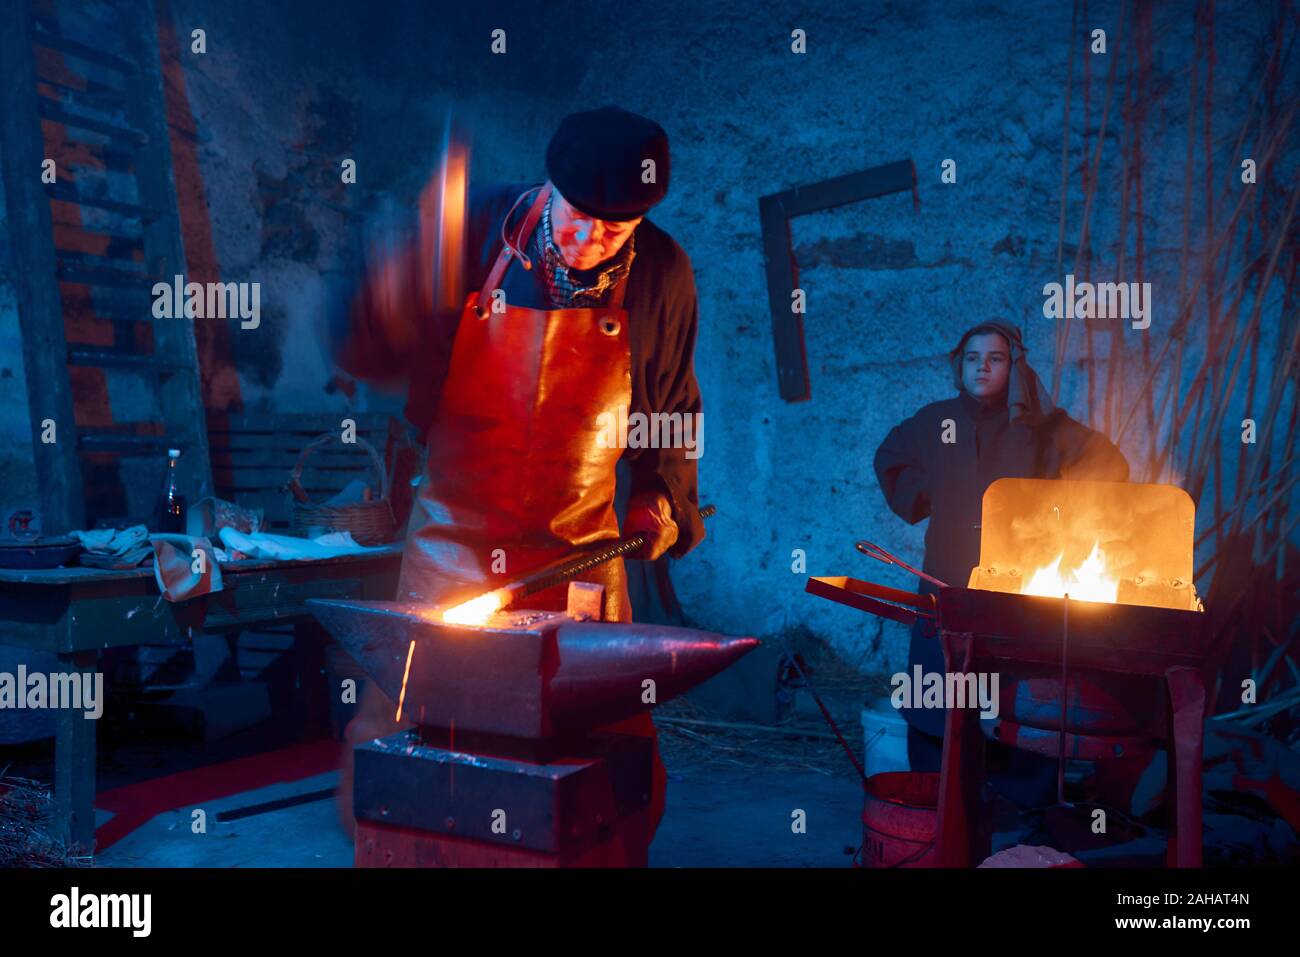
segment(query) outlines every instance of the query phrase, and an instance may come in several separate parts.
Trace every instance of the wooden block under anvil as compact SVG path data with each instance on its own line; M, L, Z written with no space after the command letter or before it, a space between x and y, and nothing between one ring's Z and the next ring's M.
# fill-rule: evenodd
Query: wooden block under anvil
M542 763L500 754L469 753L426 743L418 728L363 744L356 749L353 807L356 819L356 866L645 866L647 854L653 747L649 738L598 732L573 745L568 756Z

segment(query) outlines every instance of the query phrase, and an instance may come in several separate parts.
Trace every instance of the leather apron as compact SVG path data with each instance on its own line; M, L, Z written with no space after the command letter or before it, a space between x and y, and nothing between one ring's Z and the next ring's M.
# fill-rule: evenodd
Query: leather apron
M506 304L504 311L492 312L492 291L498 289L513 254L503 247L481 291L468 295L453 344L452 360L428 439L429 459L410 517L399 583L399 600L412 598L449 608L589 545L620 536L615 510L616 466L623 449L601 447L600 415L630 408L631 366L626 312L622 307L627 277L612 290L609 307L540 310ZM667 778L648 711L604 729L653 740L652 791L643 826L653 835L664 812ZM351 745L397 731L393 703L369 685L356 716L344 737ZM580 577L606 586L604 620L631 622L624 561L616 558ZM548 182L532 204L515 244L525 249L552 191ZM564 610L568 584L527 597L526 608ZM345 749L340 804L344 825L351 829L351 747ZM636 838L630 845L645 850Z
M481 290L468 295L454 341L451 363L435 417L427 436L429 458L409 522L399 593L448 608L579 550L620 535L615 509L616 467L622 448L601 448L601 415L630 408L631 368L626 312L622 307L627 277L612 290L609 307L540 310L508 304L494 312L492 291L498 288L514 254L503 246ZM582 577L606 585L605 619L630 621L625 571L620 558ZM526 248L552 190L548 182L530 208L518 237L518 248ZM528 597L528 608L564 609L567 584Z

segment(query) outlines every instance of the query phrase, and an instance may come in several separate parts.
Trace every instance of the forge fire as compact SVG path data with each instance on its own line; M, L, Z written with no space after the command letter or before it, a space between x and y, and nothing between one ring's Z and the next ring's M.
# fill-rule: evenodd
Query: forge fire
M1006 478L993 483L985 493L982 508L979 562L969 575L969 587L1086 601L1203 610L1193 582L1193 541L1196 511L1186 492L1174 486L1134 483L1101 483L1066 480L1050 481Z
M502 947L513 930L614 915L630 870L654 869L741 930L763 919L738 874L802 868L797 900L837 905L815 882L843 869L834 891L872 902L869 936L959 933L1005 911L1058 929L1269 925L1278 894L1248 893L1300 860L1300 0L1045 0L1029 4L898 2L429 3L422 0L8 0L0 42L0 407L10 412L0 450L0 875L20 871L14 922L45 924L52 897L152 894L149 937L237 934L272 923L296 946L342 927L375 937L422 930L422 913L452 914ZM461 868L591 872L567 908L533 876L510 894L438 873ZM1224 898L1193 905L1176 870L1211 870ZM274 878L324 867L357 872L329 890ZM184 881L211 879L213 922ZM825 906L799 932L827 930ZM972 872L1011 869L1004 885Z

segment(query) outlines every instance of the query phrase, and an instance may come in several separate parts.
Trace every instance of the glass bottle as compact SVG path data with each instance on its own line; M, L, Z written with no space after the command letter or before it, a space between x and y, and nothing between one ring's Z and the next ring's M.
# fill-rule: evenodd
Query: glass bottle
M168 460L164 482L157 509L157 528L159 532L181 534L186 531L186 498L179 492L178 469L180 449L168 449Z

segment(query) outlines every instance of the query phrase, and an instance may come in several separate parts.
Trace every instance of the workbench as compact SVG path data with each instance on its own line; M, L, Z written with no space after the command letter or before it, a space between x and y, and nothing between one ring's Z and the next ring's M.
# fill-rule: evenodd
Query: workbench
M306 609L307 598L394 599L402 546L396 543L363 555L299 561L252 560L220 564L223 590L181 602L169 602L160 595L151 565L125 570L103 570L86 567L43 569L0 569L0 644L57 654L59 672L96 672L101 650L145 644L183 644L199 633L230 633L275 623L292 624L299 675L321 672L327 637ZM70 854L91 854L94 848L96 776L96 721L86 719L80 709L59 710L56 721L54 801L56 835L64 841ZM314 711L326 708L322 682L300 682L298 717L307 725Z

